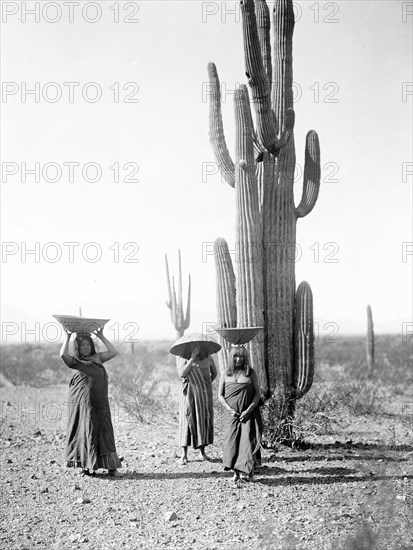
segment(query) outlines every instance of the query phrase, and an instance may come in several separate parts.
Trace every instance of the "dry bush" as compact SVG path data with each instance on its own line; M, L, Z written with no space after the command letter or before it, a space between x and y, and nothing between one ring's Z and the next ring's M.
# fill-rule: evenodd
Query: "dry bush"
M23 344L6 344L1 346L1 352L0 371L7 380L15 385L29 385L35 387L40 387L65 383L69 381L72 373L62 362L59 356L60 344L49 344L25 343Z
M147 374L140 363L135 365L134 373L129 367L129 374L124 374L112 377L110 387L111 399L115 401L125 410L128 415L133 417L140 422L150 422L163 419L175 412L175 404L171 396L170 385L152 377Z

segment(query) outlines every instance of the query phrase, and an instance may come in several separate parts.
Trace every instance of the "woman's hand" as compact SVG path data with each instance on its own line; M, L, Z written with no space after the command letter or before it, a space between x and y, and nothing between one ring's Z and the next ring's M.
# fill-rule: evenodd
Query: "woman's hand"
M97 336L100 339L102 339L103 335L103 327L100 328L95 331L96 338Z
M74 332L69 331L67 328L63 327L67 337L67 339L71 339L70 338L73 333Z
M240 415L239 417L241 422L245 422L248 421L249 417L250 417L250 413L246 411L243 411Z
M195 346L192 351L191 355L191 359L195 359L198 355L200 350L199 346Z

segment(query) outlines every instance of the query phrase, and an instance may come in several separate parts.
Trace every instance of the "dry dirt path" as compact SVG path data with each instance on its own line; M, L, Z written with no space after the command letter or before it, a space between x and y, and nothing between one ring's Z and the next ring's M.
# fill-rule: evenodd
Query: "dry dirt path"
M78 471L65 468L63 461L67 387L40 388L1 388L2 424L1 457L2 517L0 547L9 550L60 549L104 550L113 548L150 549L240 550L253 548L330 550L349 549L411 549L413 545L413 447L409 446L412 428L391 418L383 419L376 425L360 417L347 432L328 438L318 438L307 450L295 451L284 449L264 452L264 467L253 483L244 483L240 489L232 488L229 473L224 472L220 461L222 434L218 432L216 443L208 449L213 462L201 462L195 452L190 453L188 466L178 466L175 439L176 421L161 425L144 425L133 422L114 407L113 418L119 455L124 457L121 476L113 479L103 473L93 478L79 476ZM389 434L390 439L383 441L383 434Z

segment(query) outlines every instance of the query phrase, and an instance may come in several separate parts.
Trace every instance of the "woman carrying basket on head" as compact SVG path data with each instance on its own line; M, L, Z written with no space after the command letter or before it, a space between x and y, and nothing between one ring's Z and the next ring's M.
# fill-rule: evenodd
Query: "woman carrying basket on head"
M96 335L105 345L108 351L96 353L94 343L90 335L77 335L74 341L74 356L69 354L69 344L71 333L66 329L67 337L61 348L60 356L65 364L75 371L69 386L69 408L66 443L66 462L67 466L82 468L82 473L88 475L94 475L96 470L100 468L107 469L111 476L116 475L116 469L121 466L121 462L117 455L108 397L108 376L103 363L113 358L117 353L116 348L104 337L102 328L96 331Z
M182 449L180 464L188 464L187 451L189 444L195 449L199 449L203 460L210 460L205 451L205 447L214 442L212 382L217 376L218 372L211 354L220 350L221 346L213 340L209 340L201 334L190 334L182 337L171 347L170 352L180 356L177 362L177 367L179 375L182 379L179 408L179 429L178 434L179 444Z
M249 481L253 479L254 467L260 465L261 459L260 447L263 424L258 405L260 401L260 391L257 374L250 366L248 350L242 346L233 346L230 353L226 372L222 373L219 386L219 400L232 415L224 439L224 445L223 462L225 470L232 470L234 474L233 481L237 484L240 480Z

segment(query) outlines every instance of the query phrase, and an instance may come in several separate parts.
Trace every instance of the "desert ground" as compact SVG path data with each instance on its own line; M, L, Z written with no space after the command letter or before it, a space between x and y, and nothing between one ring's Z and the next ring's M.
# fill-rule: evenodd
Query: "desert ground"
M212 462L202 462L196 451L190 449L188 465L178 465L179 450L176 444L178 379L166 343L139 345L132 357L127 349L107 367L110 378L112 415L118 452L124 462L117 478L110 478L102 469L96 477L81 476L78 470L65 468L64 457L68 369L59 363L56 346L10 345L2 348L1 427L1 473L2 501L1 548L18 550L79 548L94 550L118 548L147 549L243 550L256 548L280 550L305 549L330 550L411 549L413 544L413 413L411 342L394 336L379 339L376 370L368 372L363 359L363 339L349 339L334 346L318 345L316 352L317 366L313 388L297 405L295 445L263 450L263 465L254 482L245 482L238 488L233 488L230 472L224 472L221 461L226 414L217 404L215 414L215 443L208 449Z

